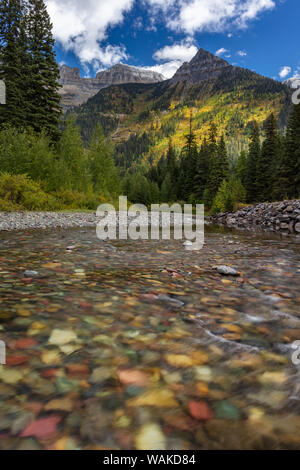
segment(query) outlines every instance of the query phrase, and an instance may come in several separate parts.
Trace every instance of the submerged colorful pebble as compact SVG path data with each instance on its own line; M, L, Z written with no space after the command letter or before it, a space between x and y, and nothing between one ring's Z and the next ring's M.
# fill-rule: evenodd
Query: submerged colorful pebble
M9 448L60 449L167 449L173 446L184 449L239 448L300 448L300 414L298 405L300 390L289 347L300 333L300 296L299 292L300 258L299 243L265 235L207 228L205 247L200 252L186 251L181 241L143 242L126 241L103 243L97 240L93 229L53 230L0 234L1 279L0 339L7 344L7 364L0 366L0 427L5 433L5 446ZM225 278L216 271L216 266L229 266L243 277ZM25 272L38 272L38 277L24 278Z

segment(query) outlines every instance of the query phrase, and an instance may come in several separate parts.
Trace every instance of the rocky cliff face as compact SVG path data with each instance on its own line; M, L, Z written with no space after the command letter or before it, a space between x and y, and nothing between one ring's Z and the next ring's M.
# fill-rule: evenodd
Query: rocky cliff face
M80 79L80 73L79 69L75 67L73 68L71 68L65 65L64 65L60 67L60 82L61 84L68 83L71 81L76 81Z
M166 79L160 74L154 71L141 69L123 64L117 64L109 69L98 73L96 79L100 82L107 85L114 85L128 83L154 83L162 81Z
M171 80L171 83L176 83L182 81L186 81L191 84L195 84L200 82L206 80L214 79L221 75L225 70L234 67L224 60L208 52L203 49L199 49L195 57L189 63L185 63L180 67Z
M288 87L292 89L296 89L299 88L300 84L300 75L292 78L290 78L284 81L283 83L288 86Z
M118 64L107 70L98 73L96 78L81 78L79 68L71 68L65 65L60 68L60 78L59 82L61 87L59 92L62 98L62 106L67 110L84 103L90 98L98 93L102 89L112 85L131 83L154 83L163 81L164 77L160 74L152 71L129 66L122 64Z

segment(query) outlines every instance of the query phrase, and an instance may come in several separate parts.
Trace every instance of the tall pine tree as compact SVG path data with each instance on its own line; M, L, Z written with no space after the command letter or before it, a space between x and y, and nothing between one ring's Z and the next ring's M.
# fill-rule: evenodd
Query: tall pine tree
M169 145L167 154L166 158L167 162L167 171L170 173L171 177L175 179L176 175L176 156L174 148L172 142L171 138L169 141Z
M222 135L218 144L217 144L215 140L214 128L212 128L211 137L210 147L210 151L213 152L210 166L210 170L208 186L209 196L211 202L212 202L217 193L219 188L224 180L227 180L229 175L229 164L224 137ZM205 201L208 203L210 201Z
M208 182L209 176L209 168L210 148L208 143L206 139L204 139L199 151L197 162L197 167L194 180L194 192L195 196L198 201L203 201L204 192Z
M289 198L296 198L300 197L300 104L294 106L289 121L285 139L280 163L274 185L274 197L279 199L288 197Z
M195 134L193 133L192 122L192 114L190 117L190 128L189 132L185 137L185 144L182 151L181 160L179 180L181 197L185 200L188 200L193 193L194 189L194 180L197 168L198 151L197 146Z
M89 160L90 170L94 192L101 193L107 195L115 196L119 189L119 176L113 158L113 150L112 146L105 136L100 125L98 125L95 130L93 136L89 151Z
M0 7L0 80L4 80L6 87L6 106L1 106L0 113L0 125L7 124L18 127L24 126L26 120L25 116L23 95L22 94L22 87L24 75L22 72L22 45L20 37L23 9L21 0L1 0Z
M0 7L0 79L5 80L7 93L7 104L1 108L0 125L8 124L18 128L30 127L39 132L44 131L51 136L54 141L60 136L58 131L61 112L58 90L59 69L55 59L54 46L54 40L52 34L52 26L43 0L1 0Z
M171 139L169 141L169 146L168 151L166 157L166 166L167 172L162 184L161 188L162 192L163 202L169 202L177 200L177 173L176 156L175 151L173 147Z
M256 181L258 201L268 201L272 200L273 187L274 183L274 172L279 159L280 144L277 128L277 123L274 114L272 113L267 120L266 125L266 136L262 146L261 154L258 162L257 177Z
M54 43L52 32L52 25L45 5L43 0L28 0L27 30L28 40L28 46L31 58L30 65L30 78L28 94L30 105L28 112L28 123L37 131L45 130L55 141L59 136L58 128L61 114L60 101L60 97L58 91L59 68L55 60Z
M249 150L247 159L247 163L245 181L245 186L247 194L247 202L252 203L256 202L258 200L257 187L258 161L259 162L261 154L260 135L258 123L255 120L252 124Z
M57 146L58 151L58 155L63 163L67 170L64 183L64 187L70 189L75 189L83 192L87 190L89 185L88 164L86 153L83 144L79 128L76 126L74 117L70 116L66 122L65 129Z

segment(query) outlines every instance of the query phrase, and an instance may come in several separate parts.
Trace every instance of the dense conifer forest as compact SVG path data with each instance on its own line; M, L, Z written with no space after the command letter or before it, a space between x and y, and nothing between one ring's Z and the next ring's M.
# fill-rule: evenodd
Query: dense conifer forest
M115 200L120 193L126 193L130 201L148 204L156 202L176 202L204 203L211 212L230 211L244 204L300 197L300 105L291 106L287 89L284 85L237 67L233 76L226 72L216 80L189 87L184 83L172 85L167 81L159 84L114 86L103 90L85 104L66 115L62 114L58 85L59 71L55 56L51 23L44 2L40 0L3 0L0 5L0 79L6 81L7 103L0 108L0 210L78 208L94 210L101 201Z

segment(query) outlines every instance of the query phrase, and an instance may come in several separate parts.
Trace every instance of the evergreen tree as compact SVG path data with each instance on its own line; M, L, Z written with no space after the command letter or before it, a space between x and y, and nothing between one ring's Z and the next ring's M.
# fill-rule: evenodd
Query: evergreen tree
M233 200L231 190L229 182L225 179L224 179L221 184L214 198L213 204L211 209L212 213L230 212L233 211L234 206L233 204Z
M240 180L235 178L236 177L232 177L228 180L223 180L214 199L212 207L212 213L223 212L230 212L237 209L239 202L245 202L246 196L246 192Z
M194 188L194 181L197 168L198 152L195 134L193 133L192 124L192 115L190 118L190 128L189 133L185 137L185 144L183 148L181 157L180 174L179 178L180 180L180 192L182 199L187 200L193 194Z
M267 201L272 199L272 193L274 181L274 173L279 157L279 141L277 127L277 123L274 114L272 113L267 120L266 125L266 136L262 146L261 154L258 163L257 180L257 192L259 201Z
M260 136L258 124L255 120L252 124L251 135L251 139L249 148L249 152L247 158L247 166L246 171L245 186L247 194L247 202L252 203L258 201L257 186L258 167L258 163L260 160L261 153Z
M167 164L165 156L163 155L158 162L156 169L157 180L156 180L160 188L166 176L167 172Z
M159 198L159 195L154 193L158 189L157 184L154 190L154 187L141 172L137 172L130 175L128 174L125 179L123 183L123 190L127 196L130 202L134 204L141 204L148 205L152 203L152 198Z
M216 162L218 145L217 144L217 130L216 126L213 122L210 127L208 142L208 151L209 155L208 164L208 180L203 194L203 198L204 204L208 207L210 207L216 194L217 189L215 189L213 182L212 176Z
M150 200L151 204L160 203L160 191L157 183L152 181L151 183L150 181L150 194L151 198Z
M288 198L296 198L300 197L300 104L294 106L289 121L285 140L283 146L282 155L274 184L274 197L279 199Z
M246 201L246 191L240 179L235 177L231 177L229 180L230 190L232 195L232 199L234 204L234 209L236 210L237 209L236 205L239 203L245 203Z
M1 106L0 115L0 125L9 124L18 127L22 127L25 122L24 104L23 100L22 91L23 76L22 71L22 45L20 39L20 34L23 11L21 0L1 0L0 7L0 80L4 80L6 87L6 106Z
M86 191L89 183L88 166L87 158L80 134L79 128L75 124L75 119L71 115L66 122L66 126L58 145L58 153L61 159L64 163L65 168L67 168L67 174L65 175L64 188L75 189L81 191Z
M235 168L236 177L239 178L243 185L244 186L246 185L247 167L247 154L245 151L241 151L239 155L238 159L236 163Z
M223 176L223 179L220 178L220 183L221 185L221 181L225 178L228 178L229 174L229 160L228 158L224 136L222 135L219 142L217 150L218 172L219 170L220 176L220 177Z
M197 166L194 181L194 193L197 200L203 201L204 192L209 178L209 168L210 148L208 143L205 138L201 146L198 156L197 162Z
M111 145L105 137L102 129L100 125L98 125L94 132L89 151L90 170L94 191L106 195L117 195L119 187L119 176L113 160L113 149Z
M7 93L7 103L5 107L1 107L0 124L10 124L17 128L31 127L38 132L44 131L57 141L59 134L58 128L61 112L58 88L59 69L55 59L54 46L54 40L52 34L52 26L43 0L2 0L0 4L0 79L5 80Z
M217 151L217 128L215 124L213 122L210 127L209 134L209 139L208 139L211 156L211 161L215 155Z
M161 200L166 203L173 202L176 200L176 189L174 185L174 181L171 174L168 172L162 184L161 191Z
M213 157L211 161L210 167L210 171L208 187L210 199L213 200L217 193L219 188L224 180L228 179L229 173L229 164L224 137L222 136L218 144L214 144L214 139L211 141L210 146L211 152L213 148Z
M59 68L55 60L54 43L54 39L52 33L52 25L45 5L43 0L28 0L27 29L28 41L28 45L30 53L30 87L28 90L28 97L30 104L28 111L28 124L38 131L45 130L55 141L59 135L58 128L61 114L60 101L60 97L58 91Z
M168 151L166 157L166 161L167 173L162 184L162 189L165 188L166 196L168 200L164 202L175 201L177 198L177 180L178 178L177 171L176 154L170 138L169 142L169 146Z
M174 148L172 144L172 140L170 138L169 143L168 151L166 156L167 170L168 172L175 181L176 175L176 156Z
M24 1L23 4L23 11L22 18L20 24L20 32L19 37L20 45L21 67L21 74L22 78L21 82L20 87L22 98L22 111L24 118L23 127L29 127L28 121L30 110L32 106L30 95L31 83L32 78L31 71L31 57L29 49L28 40L28 3Z
M183 201L184 199L185 201L187 196L186 191L186 183L188 171L187 164L187 160L183 154L183 152L180 156L179 167L179 171L177 187L177 194L179 199Z

